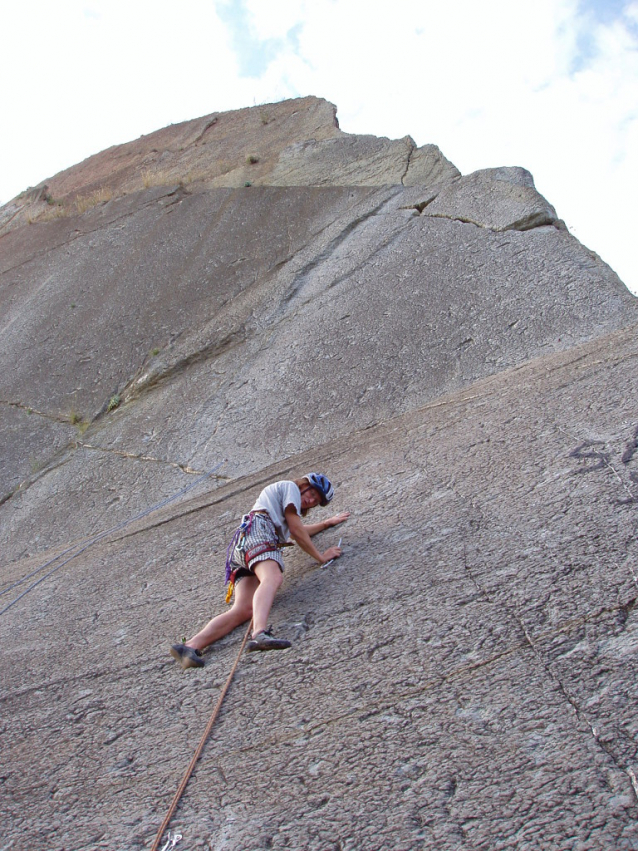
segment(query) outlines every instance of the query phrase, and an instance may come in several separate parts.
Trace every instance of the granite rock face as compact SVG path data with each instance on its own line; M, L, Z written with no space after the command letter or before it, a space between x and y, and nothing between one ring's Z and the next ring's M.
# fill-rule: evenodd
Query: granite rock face
M523 168L494 168L462 176L435 146L342 133L330 103L310 98L199 118L102 153L18 197L0 210L1 606L3 847L39 849L149 848L234 660L240 630L209 649L204 669L183 673L166 652L169 644L224 608L222 574L228 536L266 482L320 468L335 480L337 508L353 511L343 533L344 557L324 571L299 551L287 555L285 581L272 613L277 633L293 640L292 650L242 658L224 708L172 824L192 848L425 849L638 849L638 756L636 752L638 421L635 413L638 304L606 264L572 237ZM225 460L223 466L176 501L143 515Z
M425 215L446 218L469 223L496 231L515 230L523 231L546 225L565 227L557 218L554 208L536 191L530 173L520 168L499 168L478 171L442 188L427 204L427 210L423 208Z

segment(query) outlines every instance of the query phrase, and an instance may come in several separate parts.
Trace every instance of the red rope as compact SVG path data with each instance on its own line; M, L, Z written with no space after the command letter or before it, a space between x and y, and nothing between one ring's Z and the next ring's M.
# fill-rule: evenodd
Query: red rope
M156 836L150 851L157 851L164 833L168 826L188 783L214 725L239 663L243 651L249 636L253 621L250 621L236 659L224 686L197 748L185 773L172 801L167 814Z

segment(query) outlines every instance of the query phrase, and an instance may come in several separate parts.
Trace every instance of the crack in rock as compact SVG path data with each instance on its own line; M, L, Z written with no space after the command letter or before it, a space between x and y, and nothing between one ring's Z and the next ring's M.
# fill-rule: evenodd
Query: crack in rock
M50 421L62 424L76 425L80 424L80 420L74 422L73 414L68 416L51 414L46 412L41 411L29 405L20 402L8 400L0 400L0 404L10 407L25 411L29 415L34 415L39 416Z
M202 475L205 471L195 469L184 463L154 457L146 455L133 453L94 445L78 441L74 441L74 447L98 452L114 454L120 457L148 462L160 463L180 469L183 473Z
M408 141L409 146L410 145L407 158L405 169L400 179L401 185L405 185L404 181L408 173L414 151L416 150L416 144L409 136L405 138L410 141Z
M523 633L526 643L532 651L539 663L555 684L563 698L572 708L579 722L587 726L600 749L607 755L618 769L629 776L638 803L638 791L636 778L631 768L623 764L608 745L600 739L596 728L583 711L574 697L570 694L560 678L553 670L542 654L526 626L523 618L519 611L515 609L511 614ZM544 633L539 636L540 640L545 641L570 629L596 620L604 614L617 612L626 619L628 613L635 605L637 599L633 598L626 603L612 607L604 607L593 614L561 626L560 630L554 630L550 633ZM464 540L463 558L465 571L477 589L488 603L494 602L476 578L468 564L467 558L466 545ZM480 524L476 521L471 521L472 531L477 531Z
M451 221L457 221L461 223L470 224L482 229L496 233L503 233L512 230L523 232L546 226L551 226L559 230L564 229L560 222L549 217L541 213L534 213L520 219L502 228L494 227L478 222L466 216L440 213L434 212L427 212L427 216L433 218L447 219ZM436 198L433 198L421 207L421 213ZM418 209L417 204L414 209Z

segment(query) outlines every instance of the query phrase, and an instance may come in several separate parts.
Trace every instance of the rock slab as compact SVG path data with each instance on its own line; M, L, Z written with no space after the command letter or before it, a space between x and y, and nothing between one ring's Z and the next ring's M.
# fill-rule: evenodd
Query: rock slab
M171 825L191 848L407 849L638 849L638 759L636 747L638 424L635 411L637 303L608 266L571 236L524 168L496 168L462 176L435 146L349 135L338 129L332 104L311 97L189 121L88 159L0 209L0 415L2 490L0 494L3 847L51 851L150 847L236 655L240 629L209 650L204 669L183 673L167 653L168 645L224 609L222 571L228 536L265 483L320 468L337 486L336 508L353 511L343 533L344 557L324 571L297 550L286 556L285 582L272 613L277 632L294 641L289 651L243 657L216 727ZM179 500L148 510L195 483Z

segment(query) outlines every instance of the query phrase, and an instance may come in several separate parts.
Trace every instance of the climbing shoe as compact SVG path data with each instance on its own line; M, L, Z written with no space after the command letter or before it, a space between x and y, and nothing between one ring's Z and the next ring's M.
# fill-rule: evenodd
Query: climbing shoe
M283 639L274 638L270 629L258 632L247 644L246 648L248 652L257 651L276 650L288 648L292 646L290 641Z
M204 667L204 661L201 652L182 643L172 645L170 652L175 659L181 663L183 669L194 667Z

